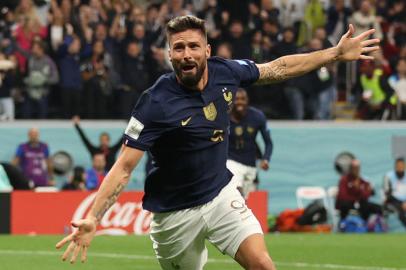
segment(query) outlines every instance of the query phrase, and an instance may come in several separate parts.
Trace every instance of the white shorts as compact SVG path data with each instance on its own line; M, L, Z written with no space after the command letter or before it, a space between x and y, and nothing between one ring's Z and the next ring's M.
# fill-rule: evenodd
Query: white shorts
M249 236L255 234L263 234L260 224L250 209L246 206L245 201L236 187L236 183L233 179L229 184L222 189L218 196L211 201L203 205L187 209L165 213L154 213L151 225L150 237L153 243L153 247L162 269L175 269L202 270L207 260L207 250L205 244L205 238L220 250L224 254L229 254L233 259L241 243Z
M256 173L257 171L256 167L253 167L242 164L233 160L227 160L226 167L232 172L234 176L233 179L235 179L239 188L241 188L243 196L247 199L249 192L255 191L255 186L254 181L256 177Z

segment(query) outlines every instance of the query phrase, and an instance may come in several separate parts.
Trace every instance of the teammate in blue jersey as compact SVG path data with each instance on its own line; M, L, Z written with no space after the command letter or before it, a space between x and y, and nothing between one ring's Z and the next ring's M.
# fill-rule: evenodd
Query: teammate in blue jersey
M248 97L247 92L241 88L237 90L234 100L234 105L231 112L230 119L229 153L228 154L227 167L233 174L233 179L237 183L237 187L245 199L250 192L255 190L255 185L254 181L257 175L256 162L258 151L256 140L259 131L265 144L265 151L261 158L260 167L264 170L269 170L269 162L273 149L273 145L269 130L267 128L266 117L261 111L248 105Z
M94 202L85 219L71 222L76 230L56 244L57 249L69 243L61 259L74 263L80 255L82 262L86 260L87 250L95 234L97 226L105 213L115 202L129 181L131 173L143 155L144 151L149 150L153 156L154 166L146 180L143 207L153 212L151 227L151 237L156 254L162 269L202 269L207 259L205 238L223 252L233 258L246 269L276 269L267 251L260 225L247 206L226 166L228 147L229 110L237 88L256 83L275 83L303 74L333 61L347 61L373 58L364 54L378 49L379 39L364 40L375 31L367 31L352 39L354 29L352 25L336 47L307 54L285 56L268 63L256 64L248 60L226 60L210 56L211 49L208 43L204 21L192 16L183 16L172 19L167 26L167 37L169 44L169 55L174 71L159 78L157 82L141 96L133 112L124 136L123 148L117 160L101 185Z

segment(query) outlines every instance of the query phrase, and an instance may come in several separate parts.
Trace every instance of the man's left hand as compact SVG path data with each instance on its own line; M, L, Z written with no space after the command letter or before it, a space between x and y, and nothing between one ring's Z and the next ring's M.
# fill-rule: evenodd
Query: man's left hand
M363 60L374 60L373 56L369 56L365 54L367 54L379 50L379 46L380 40L375 38L371 39L367 38L375 32L375 29L371 29L362 33L356 37L352 37L355 31L354 26L350 23L349 28L346 34L344 34L337 45L338 53L337 58L341 61L350 61L362 59Z

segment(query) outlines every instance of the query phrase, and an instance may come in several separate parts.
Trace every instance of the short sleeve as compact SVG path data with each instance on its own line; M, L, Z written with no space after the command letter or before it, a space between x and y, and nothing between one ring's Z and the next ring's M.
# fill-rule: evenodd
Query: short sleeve
M232 71L233 74L235 78L241 87L245 87L250 85L256 82L259 78L259 71L256 65L253 61L245 59L243 60L226 60L226 63Z
M146 151L153 145L154 141L160 137L166 129L163 124L164 114L162 108L158 101L153 100L149 91L145 91L141 96L134 108L130 120L124 133L124 144L127 146L139 149L139 150Z

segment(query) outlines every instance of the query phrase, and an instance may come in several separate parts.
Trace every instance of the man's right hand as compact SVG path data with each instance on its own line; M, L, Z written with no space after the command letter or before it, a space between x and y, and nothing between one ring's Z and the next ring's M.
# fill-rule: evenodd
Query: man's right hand
M65 261L70 257L70 263L75 263L80 252L81 254L81 263L85 262L87 257L87 250L95 234L96 230L97 223L94 219L86 218L88 219L83 219L76 222L71 222L72 226L76 228L74 232L64 238L56 244L56 248L58 249L62 248L65 244L69 242L69 244L62 256L62 260Z

